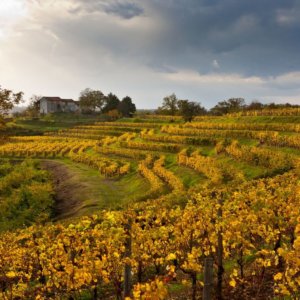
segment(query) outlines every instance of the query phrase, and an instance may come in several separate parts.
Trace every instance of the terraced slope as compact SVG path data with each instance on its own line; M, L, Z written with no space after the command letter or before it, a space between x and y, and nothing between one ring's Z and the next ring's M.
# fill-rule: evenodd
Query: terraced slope
M56 189L56 216L64 225L59 222L41 227L37 226L2 235L0 243L1 277L2 294L41 299L97 299L124 298L123 288L125 284L134 285L129 299L198 299L203 292L205 263L212 258L215 277L213 281L213 296L225 299L300 299L300 188L299 184L300 162L300 114L209 117L200 117L190 123L184 123L178 118L149 117L133 122L124 120L83 125L35 137L12 137L0 145L0 156L9 159L20 159L29 158L43 162L45 168L51 171ZM130 279L130 283L123 278L124 271ZM89 215L81 219L71 219L83 215Z

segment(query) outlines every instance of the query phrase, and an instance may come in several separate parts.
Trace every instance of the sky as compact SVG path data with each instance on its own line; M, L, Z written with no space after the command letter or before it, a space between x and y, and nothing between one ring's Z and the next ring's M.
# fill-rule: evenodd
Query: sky
M0 0L0 87L24 92L24 98L29 99L32 95L55 96L77 100L81 91L87 88L99 90L106 94L113 91L120 99L129 94L138 108L157 108L165 96L175 93L179 99L187 99L200 102L209 109L218 102L233 97L244 97L248 103L255 99L265 103L271 102L300 104L300 0L42 0Z

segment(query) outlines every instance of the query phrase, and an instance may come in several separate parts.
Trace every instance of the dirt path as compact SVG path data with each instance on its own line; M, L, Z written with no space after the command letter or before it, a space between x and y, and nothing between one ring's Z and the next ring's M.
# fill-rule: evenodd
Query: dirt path
M40 163L42 167L50 172L53 182L55 193L55 200L56 204L55 209L55 215L57 219L60 219L70 217L76 215L76 214L82 205L83 201L82 196L84 192L88 187L84 182L80 182L77 177L66 165L61 162L53 160L45 160Z
M77 163L67 160L41 160L41 167L51 172L55 193L55 200L56 204L55 209L55 219L58 220L94 213L98 210L116 208L121 207L124 203L134 201L136 197L146 192L149 188L148 184L139 174L132 174L125 176L120 179L106 179L97 171L83 164Z

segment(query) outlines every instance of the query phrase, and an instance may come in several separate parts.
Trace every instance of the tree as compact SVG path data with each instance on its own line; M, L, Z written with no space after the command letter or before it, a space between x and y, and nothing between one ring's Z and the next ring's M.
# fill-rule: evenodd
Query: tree
M83 112L89 113L94 112L97 110L101 111L105 102L105 98L104 94L100 91L98 90L94 90L87 88L81 92L80 95L79 100L79 104Z
M256 100L252 101L249 105L246 106L246 110L260 110L265 106L262 103Z
M240 111L245 107L245 100L242 98L231 98L229 99L224 101L218 102L216 106L214 106L211 110L212 114L217 115L223 115L228 113L232 113Z
M194 117L198 115L202 115L206 114L206 109L203 107L202 107L200 103L194 102L187 100L179 100L178 103L179 114L181 115L186 122L191 122Z
M123 100L119 103L118 107L118 111L123 115L121 116L128 117L132 117L132 116L136 111L136 107L134 103L132 103L132 99L128 96L127 96L122 99Z
M164 97L162 106L158 108L158 112L164 114L168 114L174 116L178 110L178 100L175 94L174 93L168 96Z
M2 89L0 85L0 123L3 123L3 119L4 117L8 112L10 110L16 105L23 101L23 92L14 93L10 90L6 89Z
M24 113L29 116L32 117L37 117L39 115L40 109L40 102L39 102L42 97L42 96L37 95L33 95L29 100L30 100L30 102L26 109Z
M105 98L105 104L103 108L103 112L106 113L112 110L117 109L120 102L120 101L117 96L111 93L109 93Z
M113 109L109 111L108 110L107 115L110 119L110 120L114 121L121 117L121 113L116 109Z

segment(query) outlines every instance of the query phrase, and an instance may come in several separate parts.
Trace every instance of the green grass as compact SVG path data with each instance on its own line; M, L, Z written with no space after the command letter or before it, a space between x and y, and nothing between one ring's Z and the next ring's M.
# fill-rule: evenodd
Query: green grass
M172 293L177 293L181 292L187 288L182 284L180 283L171 283L168 287L169 292Z
M201 146L201 148L199 147L196 148L195 151L197 148L201 150L200 151L201 155L208 156L213 156L215 153L215 147L213 146Z
M158 125L173 124L178 124L183 123L185 122L181 119L176 119L172 121L171 120L155 119L157 118L152 119L150 118L146 118L135 116L137 117L129 118L123 118L116 120L116 122L120 122L137 123L154 123Z
M235 160L234 159L224 155L219 155L215 157L217 158L216 159L221 162L228 165L230 168L230 166L242 172L247 180L251 180L256 178L263 177L266 173L266 168L260 166L256 166L248 164L244 162Z
M8 124L8 127L17 134L27 133L26 132L26 130L29 134L33 134L38 135L48 131L56 131L58 130L70 128L80 123L74 122L62 122L64 121L58 122L54 121L32 120L16 120L15 122L11 123Z
M169 168L169 170L173 172L183 183L186 188L189 188L197 185L206 181L207 181L207 178L203 175L187 167L175 165Z
M150 188L149 182L137 173L138 160L125 158L115 155L104 155L110 158L131 163L132 171L128 174L118 179L108 179L101 175L98 171L83 164L75 163L67 159L56 160L66 168L71 175L70 179L70 186L74 186L77 201L75 207L70 207L70 211L64 216L79 216L92 213L102 209L119 209L127 204L140 199L145 195ZM102 121L98 116L91 116L68 114L54 114L38 120L18 119L14 122L9 124L7 131L17 135L26 135L43 134L43 132L70 128L76 125L81 124L93 123L95 121ZM199 149L202 155L215 157L220 161L242 172L247 180L250 180L261 177L266 176L266 169L262 167L248 164L244 162L237 161L227 156L220 155L216 156L215 151L213 146L193 146L183 145L183 148L188 147L193 151ZM177 165L176 158L176 154L163 152L166 157L166 168L173 172L183 183L187 189L193 187L200 186L208 180L205 176L189 168ZM278 122L287 123L300 122L300 116L294 116L272 117L261 116L257 117L210 117L202 119L204 122L237 123L273 123ZM264 146L264 147L290 154L299 156L300 152L296 149L270 147ZM237 138L240 144L251 146L257 145L258 141L244 138ZM126 122L143 122L154 121L148 119L144 120L137 118L124 118L117 121ZM118 143L115 143L109 147L115 148L119 147ZM156 124L160 125L164 123L159 120L155 120ZM139 136L134 140L144 142ZM155 150L153 153L158 155L163 153ZM89 149L86 153L93 154L93 150Z
M77 125L93 123L97 121L106 121L105 117L100 115L80 115L64 113L55 113L57 114L47 115L38 119L29 119L19 118L14 121L7 124L6 134L15 135L40 135L48 131L54 131L71 128ZM217 123L296 123L294 124L300 123L300 116L270 116L228 117L220 116L222 117L210 117L204 118L200 122ZM119 122L124 122L133 123L137 122L154 123L158 126L169 123L169 124L182 123L182 121L171 122L169 121L134 118L123 118L116 121ZM283 133L287 135L291 133Z
M241 138L237 138L239 139L235 139L239 141L239 144L244 145L251 146L255 146L260 142L257 140L251 139Z
M300 156L300 152L299 149L292 148L286 147L282 147L278 148L280 147L268 146L264 145L263 148L269 149L269 150L282 152L288 154L294 155L296 156Z
M119 209L127 204L138 200L138 198L143 196L150 188L150 186L148 182L136 172L132 172L119 178L106 178L97 171L83 164L73 162L67 159L62 160L57 160L57 163L62 165L70 175L66 181L66 187L74 188L73 189L71 196L75 198L76 206L71 207L63 214L59 216L59 220L68 217L75 217L95 213L99 210L104 209Z
M173 172L183 183L185 187L187 189L193 186L195 186L207 180L205 176L204 175L199 173L192 169L184 166L177 165L176 156L177 155L167 155L166 158L166 162L165 167L169 170Z
M26 118L16 118L14 121L7 124L6 133L13 135L40 135L48 131L54 131L71 128L78 125L89 124L93 123L97 121L102 121L101 116L95 115L80 115L64 113L56 113L58 114L47 115L43 117L34 119Z

